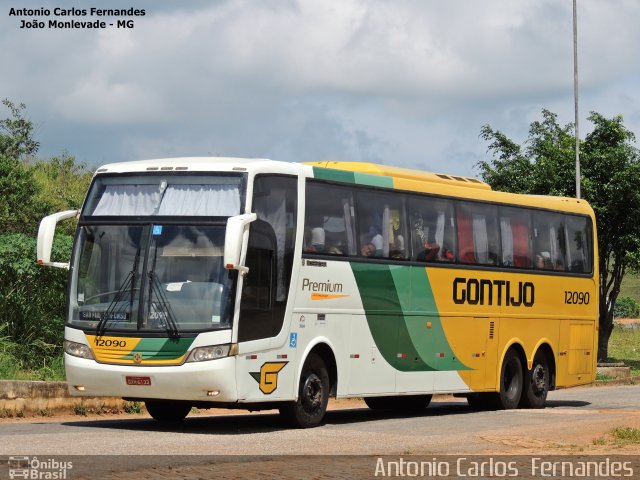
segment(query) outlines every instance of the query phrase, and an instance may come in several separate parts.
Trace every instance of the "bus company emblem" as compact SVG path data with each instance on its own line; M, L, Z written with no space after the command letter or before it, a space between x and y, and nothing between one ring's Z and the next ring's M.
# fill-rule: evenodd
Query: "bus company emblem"
M311 292L311 300L324 300L342 298L349 296L343 293L343 284L339 283L333 283L327 280L326 282L315 282L305 277L302 282L302 290Z
M138 352L137 352L133 354L133 359L134 363L139 364L141 364L142 360L142 354Z
M535 285L531 282L519 282L517 283L504 280L498 280L480 279L459 277L454 279L453 284L453 301L455 304L486 305L511 306L517 307L519 306L532 307L535 302Z
M285 367L288 362L267 362L261 366L260 372L249 372L252 377L258 382L260 391L266 395L273 393L277 388L278 373Z

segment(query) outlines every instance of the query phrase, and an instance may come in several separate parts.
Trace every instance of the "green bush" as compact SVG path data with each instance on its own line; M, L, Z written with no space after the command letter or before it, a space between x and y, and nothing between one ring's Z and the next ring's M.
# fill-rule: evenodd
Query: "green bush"
M3 340L2 353L3 359L11 358L15 359L17 370L33 370L45 373L51 368L54 376L59 375L60 363L64 333L64 323L66 303L67 270L39 266L36 262L36 239L19 233L0 236L0 334ZM72 236L58 236L54 242L52 259L67 260L71 257Z
M620 297L618 298L614 307L614 317L619 318L638 318L640 315L640 306L633 298L625 296L626 297Z

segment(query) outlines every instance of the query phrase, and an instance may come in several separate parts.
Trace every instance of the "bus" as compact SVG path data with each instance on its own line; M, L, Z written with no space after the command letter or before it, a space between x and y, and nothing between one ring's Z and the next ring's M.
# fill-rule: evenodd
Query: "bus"
M113 396L144 403L150 415L158 421L180 421L193 408L277 409L290 424L304 428L322 423L329 398L361 397L371 409L423 410L436 393L467 397L470 407L495 409L544 408L548 390L591 383L595 376L598 305L598 263L594 212L584 200L497 192L478 179L358 162L287 163L263 159L207 158L174 158L109 164L97 169L81 209L57 213L42 219L38 237L38 263L69 269L68 306L64 337L64 359L70 394L77 396ZM51 261L51 248L57 221L77 217L77 229L70 263Z

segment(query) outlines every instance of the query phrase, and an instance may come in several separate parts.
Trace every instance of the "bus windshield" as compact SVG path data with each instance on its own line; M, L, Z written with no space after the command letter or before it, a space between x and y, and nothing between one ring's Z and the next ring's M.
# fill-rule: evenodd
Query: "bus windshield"
M221 225L196 226L147 224L143 225L81 225L75 252L70 297L70 324L87 330L93 329L99 334L115 331L165 332L170 336L177 336L185 332L197 332L231 327L232 314L230 307L234 288L233 274L223 267L223 255L225 228Z

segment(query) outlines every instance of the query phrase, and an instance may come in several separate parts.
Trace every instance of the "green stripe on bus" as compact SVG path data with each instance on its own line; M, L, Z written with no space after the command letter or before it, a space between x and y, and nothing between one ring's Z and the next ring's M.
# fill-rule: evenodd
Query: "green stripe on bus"
M393 276L398 289L405 289L410 292L408 296L412 303L402 305L404 312L411 312L404 317L408 333L415 348L421 356L431 366L440 371L457 370L470 370L467 366L458 360L447 340L425 267L413 266L409 267L400 267L400 271ZM444 354L443 357L436 357L435 353ZM428 322L432 323L430 327L426 327Z
M355 262L351 265L365 311L365 315L376 346L388 363L398 370L403 371L465 370L469 369L457 359L447 341L424 267L372 264ZM435 355L444 352L444 358ZM427 327L427 322L431 322L431 327Z
M392 177L355 172L354 176L356 185L357 184L380 187L390 188L394 187Z
M324 167L313 167L314 178L323 180L327 180L345 183L364 185L379 187L392 188L394 187L392 177L356 172L347 171L323 168Z
M130 353L122 357L124 359L132 359L135 353L141 353L143 360L170 360L179 358L184 355L195 339L196 338L190 338L169 339L163 338L143 338Z
M353 184L355 181L353 172L338 170L322 168L323 167L313 167L314 178L323 180L327 180Z

